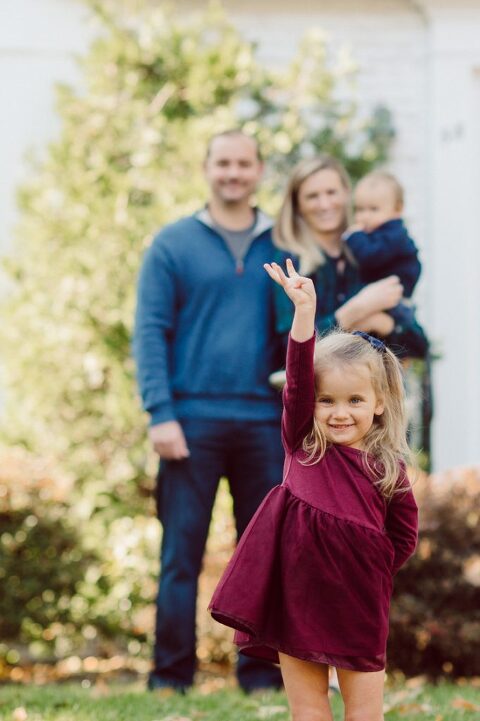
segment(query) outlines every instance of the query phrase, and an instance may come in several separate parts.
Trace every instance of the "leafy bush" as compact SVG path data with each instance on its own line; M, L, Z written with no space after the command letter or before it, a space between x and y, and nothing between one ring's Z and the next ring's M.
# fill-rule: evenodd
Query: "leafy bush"
M463 676L480 675L480 472L477 468L428 477L421 481L416 492L420 508L421 530L417 553L399 573L395 581L394 603L392 607L389 646L389 660L391 667L399 669L408 675L425 674L435 678L442 675Z
M103 527L92 521L85 526L81 507L70 506L71 484L52 469L52 464L34 458L17 449L2 453L0 463L0 635L3 643L0 652L8 652L8 642L13 642L34 658L62 657L71 653L104 652L110 640L121 646L129 642L131 653L138 653L146 639L146 626L142 619L142 612L151 602L156 586L150 569L156 569L155 559L158 537L155 520L128 518L114 520L107 539L102 539ZM151 626L151 613L146 624Z
M0 636L4 642L13 639L34 644L37 648L52 645L59 633L64 631L77 632L84 625L85 603L77 594L90 564L98 560L95 555L83 548L80 535L73 521L71 512L66 502L68 483L61 484L46 463L29 458L23 453L11 451L2 455L0 477Z

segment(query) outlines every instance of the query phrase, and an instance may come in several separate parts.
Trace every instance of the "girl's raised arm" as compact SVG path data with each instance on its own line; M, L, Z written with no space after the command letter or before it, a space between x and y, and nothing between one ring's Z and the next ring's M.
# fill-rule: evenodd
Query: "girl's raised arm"
M297 273L290 258L286 260L287 276L278 263L265 264L264 267L269 275L276 283L282 287L287 295L293 301L295 308L295 312L290 333L292 338L298 342L303 342L309 339L313 336L315 327L316 297L314 285L311 279L301 276Z
M283 392L282 441L287 453L292 453L300 446L312 425L315 400L314 371L313 362L315 338L314 333L314 323L316 304L316 295L312 281L297 274L291 261L287 260L287 276L279 265L275 263L264 265L265 269L271 278L282 287L295 306L295 311L288 344L286 369L287 381Z

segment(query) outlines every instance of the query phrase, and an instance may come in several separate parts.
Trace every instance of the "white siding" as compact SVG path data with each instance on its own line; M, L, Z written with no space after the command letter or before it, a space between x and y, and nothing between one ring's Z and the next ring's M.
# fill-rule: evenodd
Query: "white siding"
M44 148L46 141L54 137L59 124L54 111L54 83L58 81L76 82L78 76L73 57L74 52L84 52L88 35L87 15L84 6L72 0L0 0L0 86L2 90L2 110L0 117L0 252L11 246L13 225L15 220L15 189L26 172L25 155L28 150Z
M431 97L429 155L429 187L430 205L428 222L432 241L432 282L429 288L429 297L433 306L432 333L439 339L443 358L435 367L436 407L434 433L436 465L441 469L454 465L480 463L480 236L478 218L480 191L480 19L480 2L475 12L471 7L453 12L445 7L431 19L430 56Z

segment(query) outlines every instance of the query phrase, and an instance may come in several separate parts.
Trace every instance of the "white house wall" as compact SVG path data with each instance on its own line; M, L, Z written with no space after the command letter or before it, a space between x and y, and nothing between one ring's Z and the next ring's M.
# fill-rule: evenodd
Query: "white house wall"
M31 149L43 149L47 140L53 138L58 128L58 122L54 110L54 84L58 81L74 82L79 80L73 54L84 52L89 34L89 29L85 7L73 0L0 0L0 86L2 90L2 109L0 117L0 250L4 251L12 245L12 230L15 220L15 189L27 170L25 155Z
M439 469L454 464L478 463L480 459L480 235L479 227L480 165L480 3L468 3L454 9L444 2L426 3L430 16L429 54L430 58L429 151L429 192L430 200L428 224L432 243L433 273L429 294L433 308L432 333L440 342L442 360L435 365L435 384L437 399L434 431L435 459Z

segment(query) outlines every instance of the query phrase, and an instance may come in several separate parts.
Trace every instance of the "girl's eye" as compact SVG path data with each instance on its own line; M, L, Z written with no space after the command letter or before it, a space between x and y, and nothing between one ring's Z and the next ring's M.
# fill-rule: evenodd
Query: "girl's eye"
M318 398L316 402L318 403L325 404L329 404L331 403L331 399L325 398Z
M360 403L362 399L358 397L355 397L351 399L351 402L355 404L356 404Z

